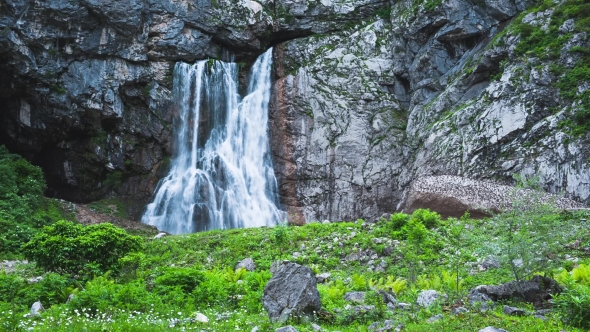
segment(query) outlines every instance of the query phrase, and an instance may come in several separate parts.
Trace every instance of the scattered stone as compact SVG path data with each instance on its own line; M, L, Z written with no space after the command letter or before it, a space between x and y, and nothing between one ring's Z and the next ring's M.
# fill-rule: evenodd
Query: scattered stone
M478 294L484 294L493 301L513 299L519 299L528 303L532 303L537 307L542 307L546 302L552 298L552 295L560 293L563 289L555 280L547 277L536 275L528 281L514 281L497 286L485 286L487 285L478 286L469 292L470 303L472 295L474 297Z
M478 332L509 332L506 330L490 326L484 328L479 330Z
M535 318L540 319L544 321L548 320L548 318L542 315L535 314L534 317Z
M196 313L195 318L196 321L199 322L204 323L208 323L209 321L208 317L201 313Z
M536 310L535 313L536 315L540 315L544 316L550 313L551 311L551 309L538 309L540 310Z
M522 309L516 307L512 307L507 305L504 305L503 310L504 313L511 316L521 316L525 315L525 311Z
M435 290L424 290L419 293L418 296L417 300L417 304L423 307L428 307L432 305L437 300L442 296Z
M452 314L454 314L456 315L469 313L469 310L463 307L452 308Z
M324 224L328 224L331 222L329 220L325 220L321 223Z
M292 257L296 259L300 257L301 255L301 253L299 252L294 252L292 255Z
M253 271L256 269L256 265L252 258L246 258L236 264L235 270L242 268L246 269L248 271Z
M381 324L379 322L375 322L371 324L367 329L370 331L374 331L378 329Z
M395 322L391 320L385 320L383 323L379 322L375 322L371 324L368 328L368 331L383 332L387 332L394 331L395 327Z
M344 295L344 300L349 302L364 303L365 299L365 292L349 292Z
M289 325L288 326L282 327L276 329L275 332L298 332L293 326Z
M569 19L565 21L559 29L560 32L565 34L566 33L572 32L574 29L575 23L573 19Z
M265 287L262 300L264 307L268 313L269 317L272 322L284 322L291 317L312 316L321 309L321 304L318 290L316 284L316 279L310 268L294 263L287 263L280 266L269 281Z
M325 272L327 273L324 273L316 275L317 282L320 283L324 283L327 279L331 277L331 273Z
M425 322L429 323L433 323L438 321L442 319L443 317L443 315L442 314L438 314L434 316L433 316L426 320L428 321Z
M496 269L501 267L501 264L498 258L493 256L489 256L482 261L480 265L480 270L485 271L491 269Z
M0 271L2 271L2 270L7 273L10 273L15 271L18 265L27 264L28 264L28 260L5 260L1 262L0 263Z
M75 297L75 293L74 295L73 293L69 295L66 301L66 304L70 303Z
M412 305L409 303L407 303L399 302L396 306L397 309L406 310L410 310Z
M42 276L37 276L39 277L28 278L27 281L29 283L36 283L44 279L43 278Z
M381 295L383 300L385 304L390 304L394 305L397 304L397 300L395 295L393 292L393 291L388 292L384 290L378 290L379 294Z
M320 326L314 323L313 324L312 322L311 327L314 332L320 332L324 331Z
M159 239L167 235L167 233L163 232L161 232L159 233L153 237L153 240Z
M383 249L383 255L386 256L390 256L393 252L393 248L392 246L388 246Z
M32 317L40 315L40 311L41 312L45 310L41 302L39 301L37 301L33 303L30 309L30 313L26 316L31 317Z
M475 307L481 311L486 311L490 309L490 304L492 300L487 294L478 292L477 287L476 287L469 292L468 297L469 304L474 307Z
M260 331L260 327L258 326L254 326L256 327L252 328L251 332L259 332Z
M375 310L375 306L373 305L358 305L360 306L355 306L351 308L355 315L356 316L363 314L369 313Z

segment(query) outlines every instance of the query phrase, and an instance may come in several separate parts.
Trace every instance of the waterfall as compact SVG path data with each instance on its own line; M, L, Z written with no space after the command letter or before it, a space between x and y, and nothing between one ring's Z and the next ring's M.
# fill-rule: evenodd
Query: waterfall
M159 229L174 234L188 233L213 229L271 226L284 220L286 214L278 208L277 185L269 152L268 133L268 108L271 86L270 78L272 53L272 48L258 58L251 70L247 94L242 100L238 93L238 66L234 63L226 63L219 61L200 61L193 65L177 63L174 70L173 92L178 119L175 123L175 149L168 174L159 183L152 203L148 204L141 222L155 226Z

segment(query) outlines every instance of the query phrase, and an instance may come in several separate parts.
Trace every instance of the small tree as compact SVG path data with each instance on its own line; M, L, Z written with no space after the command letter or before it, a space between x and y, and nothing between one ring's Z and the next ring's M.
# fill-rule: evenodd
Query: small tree
M109 223L105 223L86 226L62 220L50 226L46 226L22 247L26 258L35 261L37 265L49 271L76 274L91 272L104 272L118 268L118 259L131 252L139 251L143 244L141 237L128 235L123 229L116 227Z
M557 257L551 258L569 241L559 229L564 226L558 216L554 202L541 190L535 180L524 180L516 177L520 187L510 194L514 198L508 211L494 216L490 221L497 226L498 240L487 245L487 254L491 254L499 258L510 270L515 280L520 281L536 272L545 272L550 270Z

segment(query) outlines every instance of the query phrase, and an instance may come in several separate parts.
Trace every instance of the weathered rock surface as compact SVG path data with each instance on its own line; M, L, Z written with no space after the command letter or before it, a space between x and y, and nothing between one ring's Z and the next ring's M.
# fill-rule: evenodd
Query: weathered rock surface
M11 150L22 154L44 169L51 195L79 202L95 200L111 194L127 201L130 215L137 218L152 195L159 178L165 174L171 153L171 133L176 114L171 101L172 74L175 61L192 61L209 58L242 61L247 66L271 45L294 38L341 29L350 22L369 17L387 2L383 0L356 0L343 4L323 1L312 6L306 2L280 1L179 0L117 1L99 1L95 0L35 2L16 0L0 5L0 102L3 106L0 112L0 144L6 144Z
M315 276L310 268L294 263L285 263L276 271L265 287L262 300L264 308L268 312L270 320L274 322L283 322L292 317L308 317L312 318L321 308L319 293L317 289Z
M249 257L248 257L239 262L238 263L235 268L236 270L242 268L247 270L248 271L253 271L256 269L256 265L253 259Z
M494 38L533 2L528 0L486 0L481 5L465 0L419 3L412 0L295 1L163 0L131 1L97 0L35 2L12 0L0 7L0 142L44 168L51 195L82 202L114 195L128 202L129 215L137 218L167 169L176 114L171 100L173 63L214 58L243 62L246 69L268 46L274 46L275 80L270 113L271 146L282 204L292 223L363 218L371 220L402 207L401 203L442 205L451 213L464 209L464 200L411 192L413 182L431 176L452 175L513 185L512 174L539 178L539 184L550 193L564 192L567 197L587 204L590 198L590 134L572 135L564 125L581 107L576 101L564 100L556 86L560 79L551 69L554 63L571 69L581 57L570 49L590 46L587 33L577 33L575 20L563 22L558 31L571 39L555 59L521 58L515 49L520 37L510 33ZM523 16L523 23L542 30L549 24L553 10ZM579 93L586 91L588 82L580 82Z
M479 330L478 332L508 332L508 331L503 329L490 326L484 328Z
M416 301L417 304L423 307L428 307L435 303L442 296L435 290L422 290L418 295L418 297Z
M470 290L468 297L474 302L491 300L493 301L513 299L535 304L537 307L541 307L556 294L560 293L564 289L553 279L537 275L526 281L514 281L504 284L496 286L490 286L482 285Z
M344 300L349 302L364 303L365 299L365 292L358 292L354 291L356 292L347 292L344 296Z
M523 62L515 52L518 36L507 35L502 42L491 43L494 37L507 26L512 18L530 5L528 1L487 1L485 6L474 6L468 1L443 1L434 8L416 7L415 2L408 0L392 3L390 17L363 21L348 30L293 40L280 45L274 50L277 75L271 107L271 142L282 201L293 223L318 220L348 220L360 217L370 220L394 211L408 198L410 187L414 180L433 175L457 175L465 178L493 180L503 184L513 185L513 173L529 178L536 175L542 188L554 193L565 192L567 197L587 203L590 198L590 161L589 136L574 137L559 125L576 107L557 97L556 78L549 70L551 62L536 60L534 68ZM424 200L446 207L451 213L465 210L464 202L423 195L412 199L417 203ZM572 45L588 45L588 36L572 37ZM542 27L549 14L544 14L531 23ZM558 63L575 63L565 51Z
M566 209L584 208L584 204L556 195L547 194L541 195L531 189L519 189L489 181L476 180L462 177L445 175L446 176L430 176L418 178L413 182L402 205L403 211L409 213L419 208L428 208L439 213L445 217L451 216L460 217L466 212L475 217L486 215L496 212L510 210L513 206L513 202L537 201L541 203L553 203L557 208Z

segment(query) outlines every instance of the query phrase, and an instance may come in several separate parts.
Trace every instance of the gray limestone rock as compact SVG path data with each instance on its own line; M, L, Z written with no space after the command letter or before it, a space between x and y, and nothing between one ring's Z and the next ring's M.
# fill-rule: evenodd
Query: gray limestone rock
M344 295L344 300L349 302L362 303L360 304L364 303L365 299L365 292L349 292Z
M287 263L280 266L269 281L265 287L262 300L264 308L268 312L270 320L274 322L283 322L292 317L313 317L317 311L321 310L321 304L318 291L316 287L316 280L314 275L310 268L294 263Z
M513 307L506 305L504 305L503 310L504 313L511 316L521 316L525 315L525 310L521 309L522 308Z
M556 281L550 278L537 275L527 281L514 281L504 284L496 286L488 286L482 285L470 290L469 295L470 300L479 298L482 299L490 299L494 301L511 299L518 300L522 300L529 303L532 303L539 307L552 298L552 295L560 293L563 289Z
M484 328L479 330L478 332L508 332L508 331L503 329L490 326Z
M235 268L236 270L242 268L247 270L248 271L253 271L256 269L256 265L252 258L245 258L237 264Z
M276 329L275 332L297 332L297 329L290 325L282 327Z
M316 275L316 279L318 283L323 283L331 277L331 273L327 272L325 273L323 273Z
M435 290L424 290L419 293L416 302L419 305L423 307L428 307L435 303L442 296Z
M33 303L30 309L30 313L26 315L29 317L32 317L40 315L41 312L45 310L43 306L40 301L36 301L38 302Z

